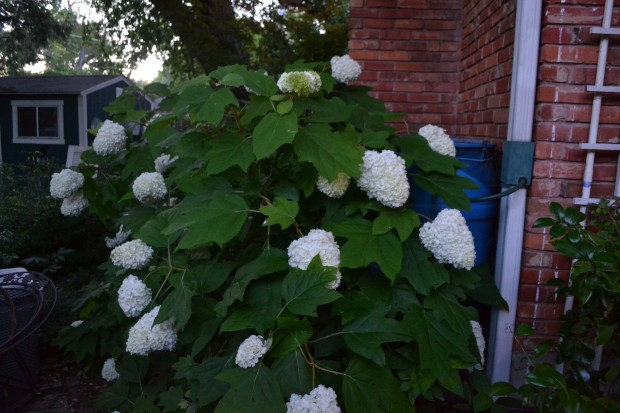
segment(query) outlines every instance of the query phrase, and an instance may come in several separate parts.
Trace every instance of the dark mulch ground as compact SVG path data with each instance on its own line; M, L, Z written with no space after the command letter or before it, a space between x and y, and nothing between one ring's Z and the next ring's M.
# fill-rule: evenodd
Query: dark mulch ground
M26 406L22 412L27 413L93 413L97 411L92 407L93 401L105 390L106 383L100 376L92 377L86 374L71 356L65 355L57 349L52 347L42 346L39 361L40 369L38 390L35 399Z

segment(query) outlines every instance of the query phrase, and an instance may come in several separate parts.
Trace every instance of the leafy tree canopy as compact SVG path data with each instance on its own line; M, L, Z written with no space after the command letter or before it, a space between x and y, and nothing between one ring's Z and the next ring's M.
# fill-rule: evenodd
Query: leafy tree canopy
M0 75L15 75L20 73L25 65L36 62L41 49L47 46L51 40L66 38L70 31L70 26L55 19L53 11L59 8L60 0L0 0Z
M105 16L105 29L108 36L117 40L115 44L118 55L131 64L141 60L154 51L161 52L174 77L181 78L209 72L221 65L241 63L256 67L260 66L271 72L281 71L286 63L297 59L312 60L328 60L331 56L344 53L347 42L348 18L348 0L283 0L266 4L260 0L138 0L129 2L122 0L92 0L92 5Z

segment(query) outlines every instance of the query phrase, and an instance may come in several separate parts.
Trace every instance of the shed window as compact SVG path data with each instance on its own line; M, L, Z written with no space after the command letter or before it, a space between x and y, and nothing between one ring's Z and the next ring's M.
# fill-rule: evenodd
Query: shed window
M57 100L42 100L38 101L28 100L12 100L13 124L13 143L54 144L64 144L63 121L63 101Z

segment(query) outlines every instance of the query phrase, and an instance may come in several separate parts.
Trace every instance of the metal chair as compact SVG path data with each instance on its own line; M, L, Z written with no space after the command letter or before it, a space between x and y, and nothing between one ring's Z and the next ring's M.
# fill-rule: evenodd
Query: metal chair
M42 274L26 271L0 274L0 410L7 412L17 412L34 397L37 388L38 368L38 332L40 328L50 315L56 302L56 289L51 280Z

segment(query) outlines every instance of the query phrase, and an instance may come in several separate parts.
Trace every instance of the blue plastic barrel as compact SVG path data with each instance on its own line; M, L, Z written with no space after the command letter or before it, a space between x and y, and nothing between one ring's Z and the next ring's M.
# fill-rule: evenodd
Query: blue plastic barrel
M473 180L480 189L464 191L470 199L486 196L499 192L499 172L495 154L495 146L484 141L453 139L456 147L456 158L466 163L468 167L458 170L457 175ZM474 238L476 253L475 265L491 263L495 253L497 216L499 208L499 200L482 202L472 202L469 211L461 211ZM414 200L413 209L417 212L431 219L435 218L437 214L448 206L439 197L433 196L412 183L411 188L411 194Z

